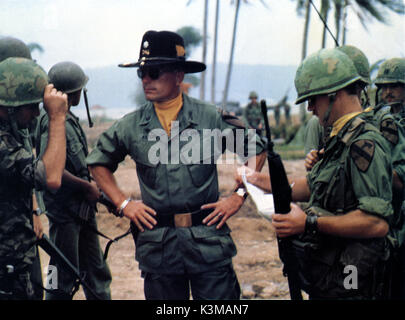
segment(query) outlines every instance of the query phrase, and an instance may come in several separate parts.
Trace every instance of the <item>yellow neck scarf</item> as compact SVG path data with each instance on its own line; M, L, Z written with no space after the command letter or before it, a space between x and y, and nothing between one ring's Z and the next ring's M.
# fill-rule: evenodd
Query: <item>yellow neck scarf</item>
M355 112L344 115L333 123L333 127L331 133L330 132L330 137L332 137L338 134L339 132L347 122L362 112Z
M168 135L170 137L171 123L172 121L176 120L178 114L183 104L181 92L177 97L171 100L162 102L154 102L155 111L162 126Z

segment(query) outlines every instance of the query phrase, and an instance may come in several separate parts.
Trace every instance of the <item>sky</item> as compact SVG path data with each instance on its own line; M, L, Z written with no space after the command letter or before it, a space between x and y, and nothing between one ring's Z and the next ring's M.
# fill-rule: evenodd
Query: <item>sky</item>
M174 31L184 26L194 26L202 32L204 4L204 0L18 0L1 0L0 5L0 35L17 37L27 43L38 42L44 49L44 53L34 52L33 57L47 72L54 63L68 60L76 62L84 68L90 68L117 64L129 61L137 61L142 35L148 30L169 30ZM258 0L249 0L250 5L242 4L239 16L234 63L242 64L299 65L301 58L301 52L304 17L297 17L295 0L264 0L267 8ZM388 14L389 26L374 22L368 23L368 30L364 29L353 11L349 10L347 44L355 45L367 55L371 64L382 58L405 57L405 17L395 14ZM234 15L234 7L229 0L220 0L220 19L217 62L227 63L229 59ZM321 47L322 25L316 13L312 8L308 55ZM209 0L208 42L207 63L212 62L215 8L215 0ZM195 49L189 59L202 61L202 49ZM333 11L331 12L329 26L334 33ZM334 47L333 39L328 36L327 47ZM319 9L319 0L313 0Z

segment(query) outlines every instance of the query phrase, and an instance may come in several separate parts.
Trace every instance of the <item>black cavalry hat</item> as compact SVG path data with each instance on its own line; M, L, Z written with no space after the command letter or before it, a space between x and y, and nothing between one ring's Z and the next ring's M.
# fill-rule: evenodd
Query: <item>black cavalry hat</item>
M184 41L182 37L176 33L168 31L147 31L143 36L140 50L139 59L137 62L119 64L119 67L143 67L173 64L180 67L185 73L195 73L204 71L207 66L203 63L195 61L186 61L185 54Z

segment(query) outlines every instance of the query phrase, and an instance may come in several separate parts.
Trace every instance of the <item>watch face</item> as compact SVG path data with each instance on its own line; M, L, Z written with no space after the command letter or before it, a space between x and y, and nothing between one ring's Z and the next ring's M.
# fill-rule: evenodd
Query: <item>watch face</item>
M246 190L242 188L239 188L236 192L239 196L243 196L242 197L246 195Z

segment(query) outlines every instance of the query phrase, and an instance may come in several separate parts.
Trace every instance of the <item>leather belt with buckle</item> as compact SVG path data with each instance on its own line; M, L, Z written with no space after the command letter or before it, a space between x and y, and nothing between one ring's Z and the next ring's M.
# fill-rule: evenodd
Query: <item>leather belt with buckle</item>
M181 228L195 226L204 224L202 222L206 216L208 216L214 209L208 209L204 210L198 210L193 212L173 214L163 214L159 215L159 212L155 218L157 221L155 227L172 227Z

